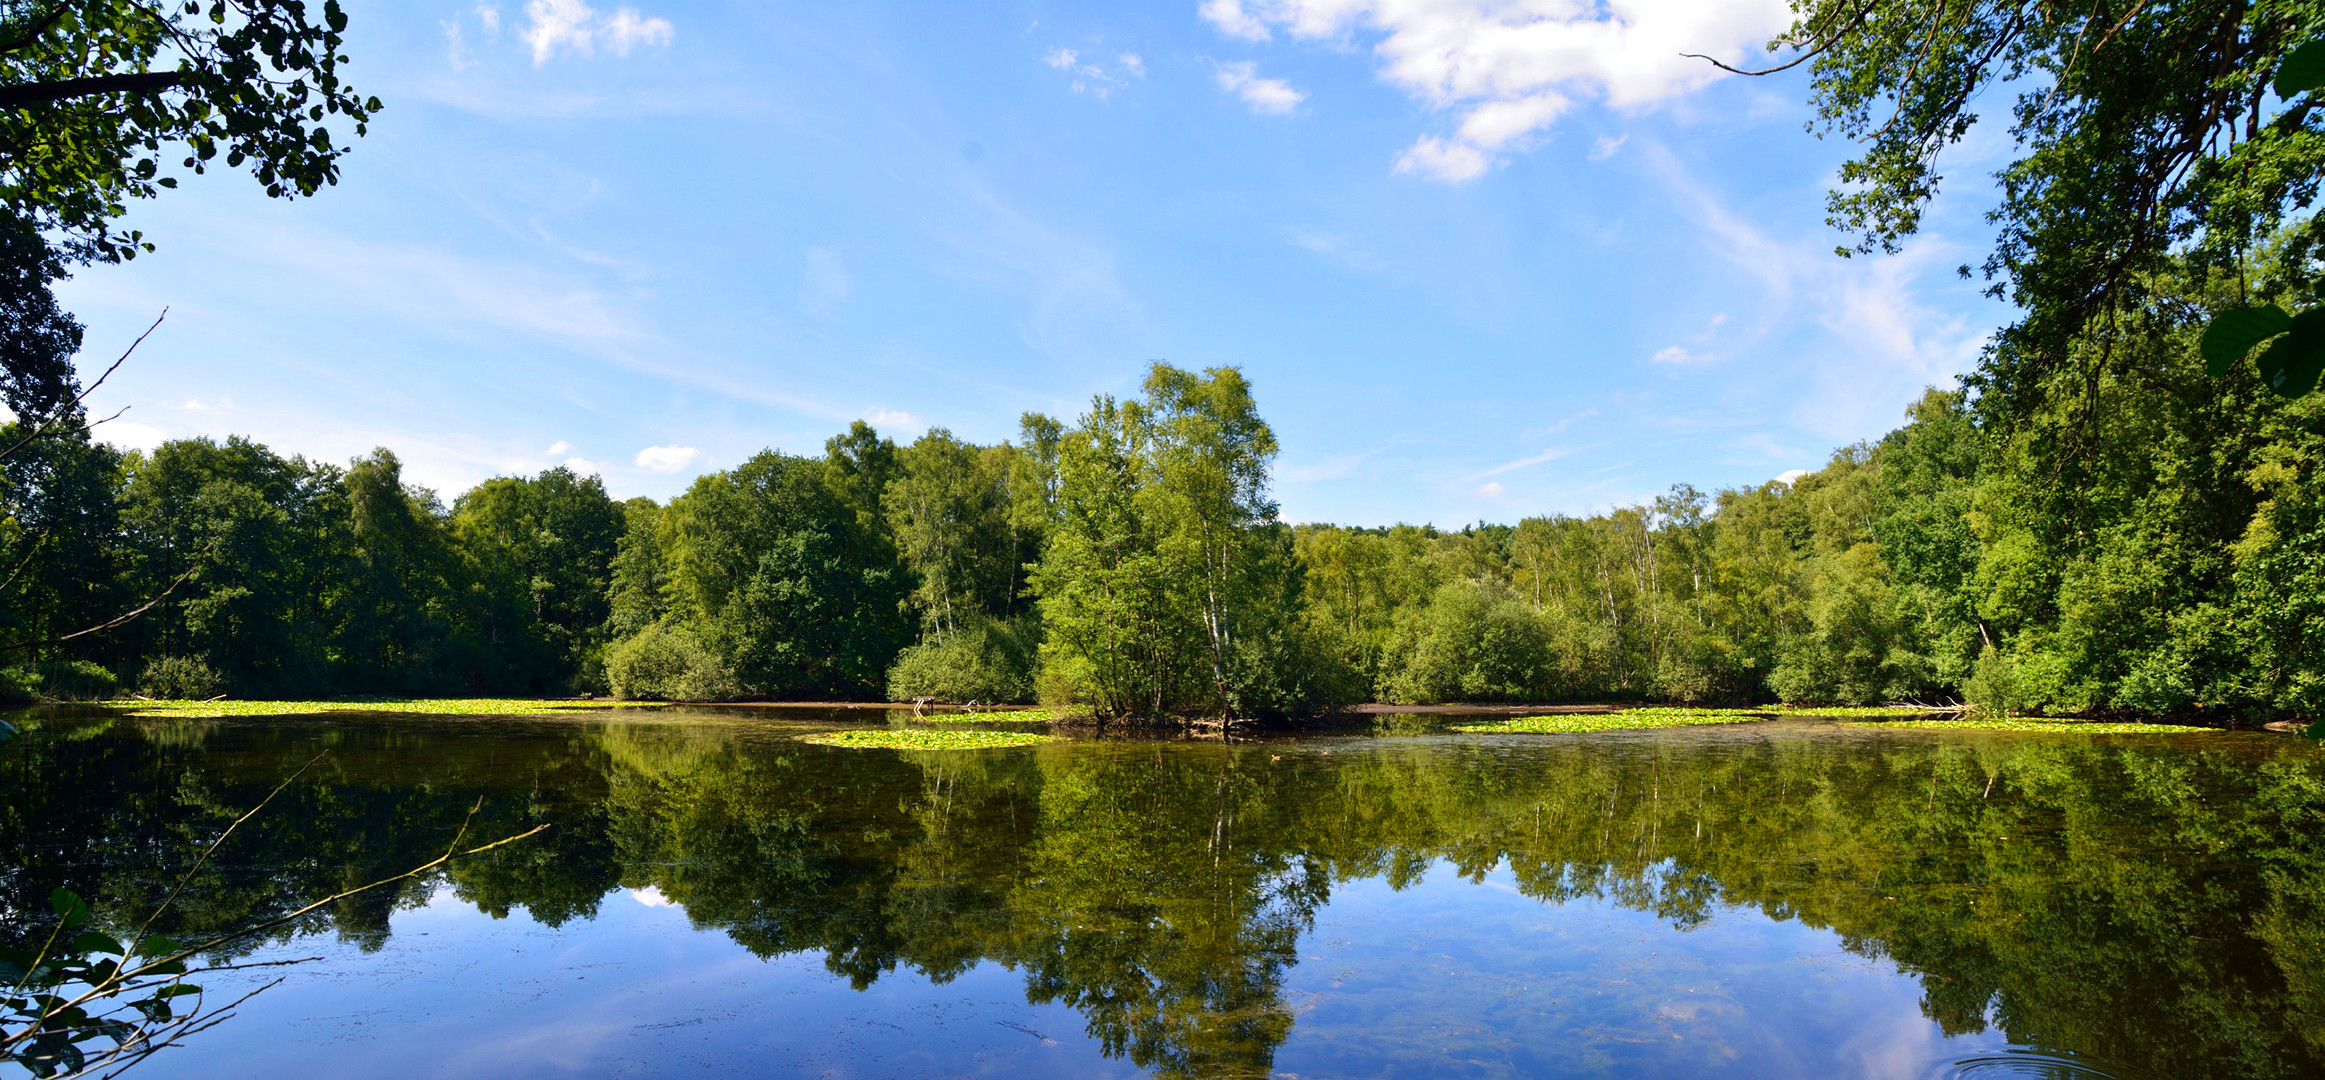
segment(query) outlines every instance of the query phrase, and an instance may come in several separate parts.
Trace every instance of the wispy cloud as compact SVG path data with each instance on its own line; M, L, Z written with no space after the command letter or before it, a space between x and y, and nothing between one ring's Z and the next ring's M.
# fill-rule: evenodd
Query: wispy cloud
M1469 479L1483 479L1559 459L1575 453L1581 447L1561 446L1551 448L1530 456L1505 463L1474 474Z
M664 18L642 16L637 10L625 7L603 16L583 0L530 0L525 7L528 24L519 36L530 47L535 66L545 65L561 52L592 56L600 47L617 56L627 56L636 48L648 45L668 45L674 37L674 27ZM497 11L490 18L497 27Z
M1072 75L1070 86L1075 93L1089 93L1102 99L1108 97L1116 90L1128 85L1130 79L1144 77L1146 73L1144 61L1138 54L1126 52L1117 55L1115 68L1110 69L1096 61L1086 61L1079 50L1063 47L1054 47L1042 57L1045 65Z
M1294 88L1284 79L1257 76L1255 61L1219 63L1214 79L1221 90L1240 99L1255 113L1270 115L1287 115L1306 99L1306 94Z
M840 252L831 248L818 246L808 248L805 254L799 305L804 314L827 320L835 316L839 306L852 293L853 283Z

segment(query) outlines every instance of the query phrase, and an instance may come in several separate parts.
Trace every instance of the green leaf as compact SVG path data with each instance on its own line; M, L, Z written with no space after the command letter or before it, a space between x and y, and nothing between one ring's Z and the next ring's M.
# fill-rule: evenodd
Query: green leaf
M2256 362L2265 383L2280 396L2292 399L2304 396L2315 388L2320 372L2325 370L2325 307L2309 310L2293 320L2290 331L2264 349Z
M52 911L59 916L69 916L74 909L82 904L80 897L69 889L60 887L52 891L50 902Z
M125 954L125 949L117 939L98 931L89 931L81 934L73 940L72 946L75 951L83 953L99 953L118 956Z
M2287 98L2325 86L2325 37L2308 42L2294 49L2284 60L2277 72L2274 88L2279 97Z
M2218 313L2204 332L2200 346L2208 374L2217 377L2224 375L2255 346L2291 329L2294 319L2274 304L2228 310Z

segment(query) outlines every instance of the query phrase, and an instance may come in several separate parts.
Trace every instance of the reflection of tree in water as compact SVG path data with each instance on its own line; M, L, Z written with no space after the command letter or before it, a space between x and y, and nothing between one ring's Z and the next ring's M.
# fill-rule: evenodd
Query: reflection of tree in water
M1401 888L1434 864L1477 878L1506 864L1523 892L1546 901L1605 899L1691 927L1731 904L1833 930L1851 949L1921 975L1926 1013L1949 1033L1998 1026L2015 1041L2137 1060L2158 1070L2256 1076L2314 1074L2325 1059L2325 770L2308 747L2220 739L2210 749L2018 739L1736 738L1342 745L1328 758L1297 746L1066 744L1002 753L905 755L828 750L726 728L677 724L553 725L440 738L409 722L396 729L226 729L185 754L143 742L129 724L76 740L39 738L0 756L0 780L22 794L0 807L0 932L21 936L50 886L76 880L121 913L150 909L160 883L233 812L310 754L321 731L339 741L319 783L297 787L187 898L182 931L252 922L372 874L432 858L480 793L491 830L548 818L559 826L535 841L460 865L447 880L462 898L497 916L520 907L546 922L590 916L609 889L652 887L760 956L813 950L860 988L903 966L941 983L987 960L1023 973L1029 999L1073 1006L1108 1051L1169 1075L1264 1075L1294 1023L1282 984L1332 882L1378 877ZM395 907L425 901L434 882L311 921L375 948Z

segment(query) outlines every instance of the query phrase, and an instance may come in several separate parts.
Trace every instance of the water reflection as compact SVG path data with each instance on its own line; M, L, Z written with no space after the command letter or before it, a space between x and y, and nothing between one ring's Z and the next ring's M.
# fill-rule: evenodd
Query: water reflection
M495 917L520 912L549 927L597 918L608 896L666 901L760 957L809 954L862 990L903 968L938 984L1001 964L1033 1003L1069 1006L1105 1053L1166 1076L1268 1076L1295 1027L1344 1024L1351 1035L1337 1069L1420 1074L1437 1050L1422 1039L1363 1038L1368 1029L1487 1015L1500 977L1552 976L1582 944L1500 926L1453 928L1504 937L1496 976L1433 981L1429 997L1361 1014L1318 1010L1289 984L1326 906L1373 889L1393 904L1435 866L1551 904L1610 905L1681 935L1741 906L1783 923L1832 931L1853 954L1895 965L1919 984L1919 1011L1947 1036L1991 1032L2039 1053L1948 1056L1954 1075L2300 1076L2325 1071L2325 769L2306 743L2254 736L2119 740L1877 734L1806 723L1598 738L1318 740L1247 745L1075 742L1014 751L916 754L825 749L792 741L793 724L708 716L643 722L49 722L0 753L0 934L21 938L53 885L73 882L119 919L148 911L202 842L325 744L333 752L252 825L179 903L177 935L247 924L437 856L480 795L479 836L556 824L537 840L456 866L445 879L357 897L290 930L382 949L396 912L426 903L439 886ZM1583 1002L1597 1031L1722 1031L1722 998L1661 996ZM1625 1064L1531 1045L1516 1072Z

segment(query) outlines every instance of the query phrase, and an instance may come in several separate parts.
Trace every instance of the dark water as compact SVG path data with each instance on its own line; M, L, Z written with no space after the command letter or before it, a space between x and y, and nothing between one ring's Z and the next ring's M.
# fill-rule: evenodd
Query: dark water
M1313 738L1241 744L1079 741L1019 750L925 753L824 749L792 738L831 720L705 715L632 720L43 721L0 754L0 935L31 933L50 887L71 884L116 924L143 916L215 832L323 748L330 752L226 847L180 903L179 933L240 926L440 855L481 796L472 839L553 823L544 835L402 888L351 899L250 950L254 960L319 955L219 1027L142 1065L133 1077L689 1076L1788 1077L2289 1077L2325 1075L2325 756L2300 738L2226 734L2122 737L1882 732L1811 721L1594 736Z

